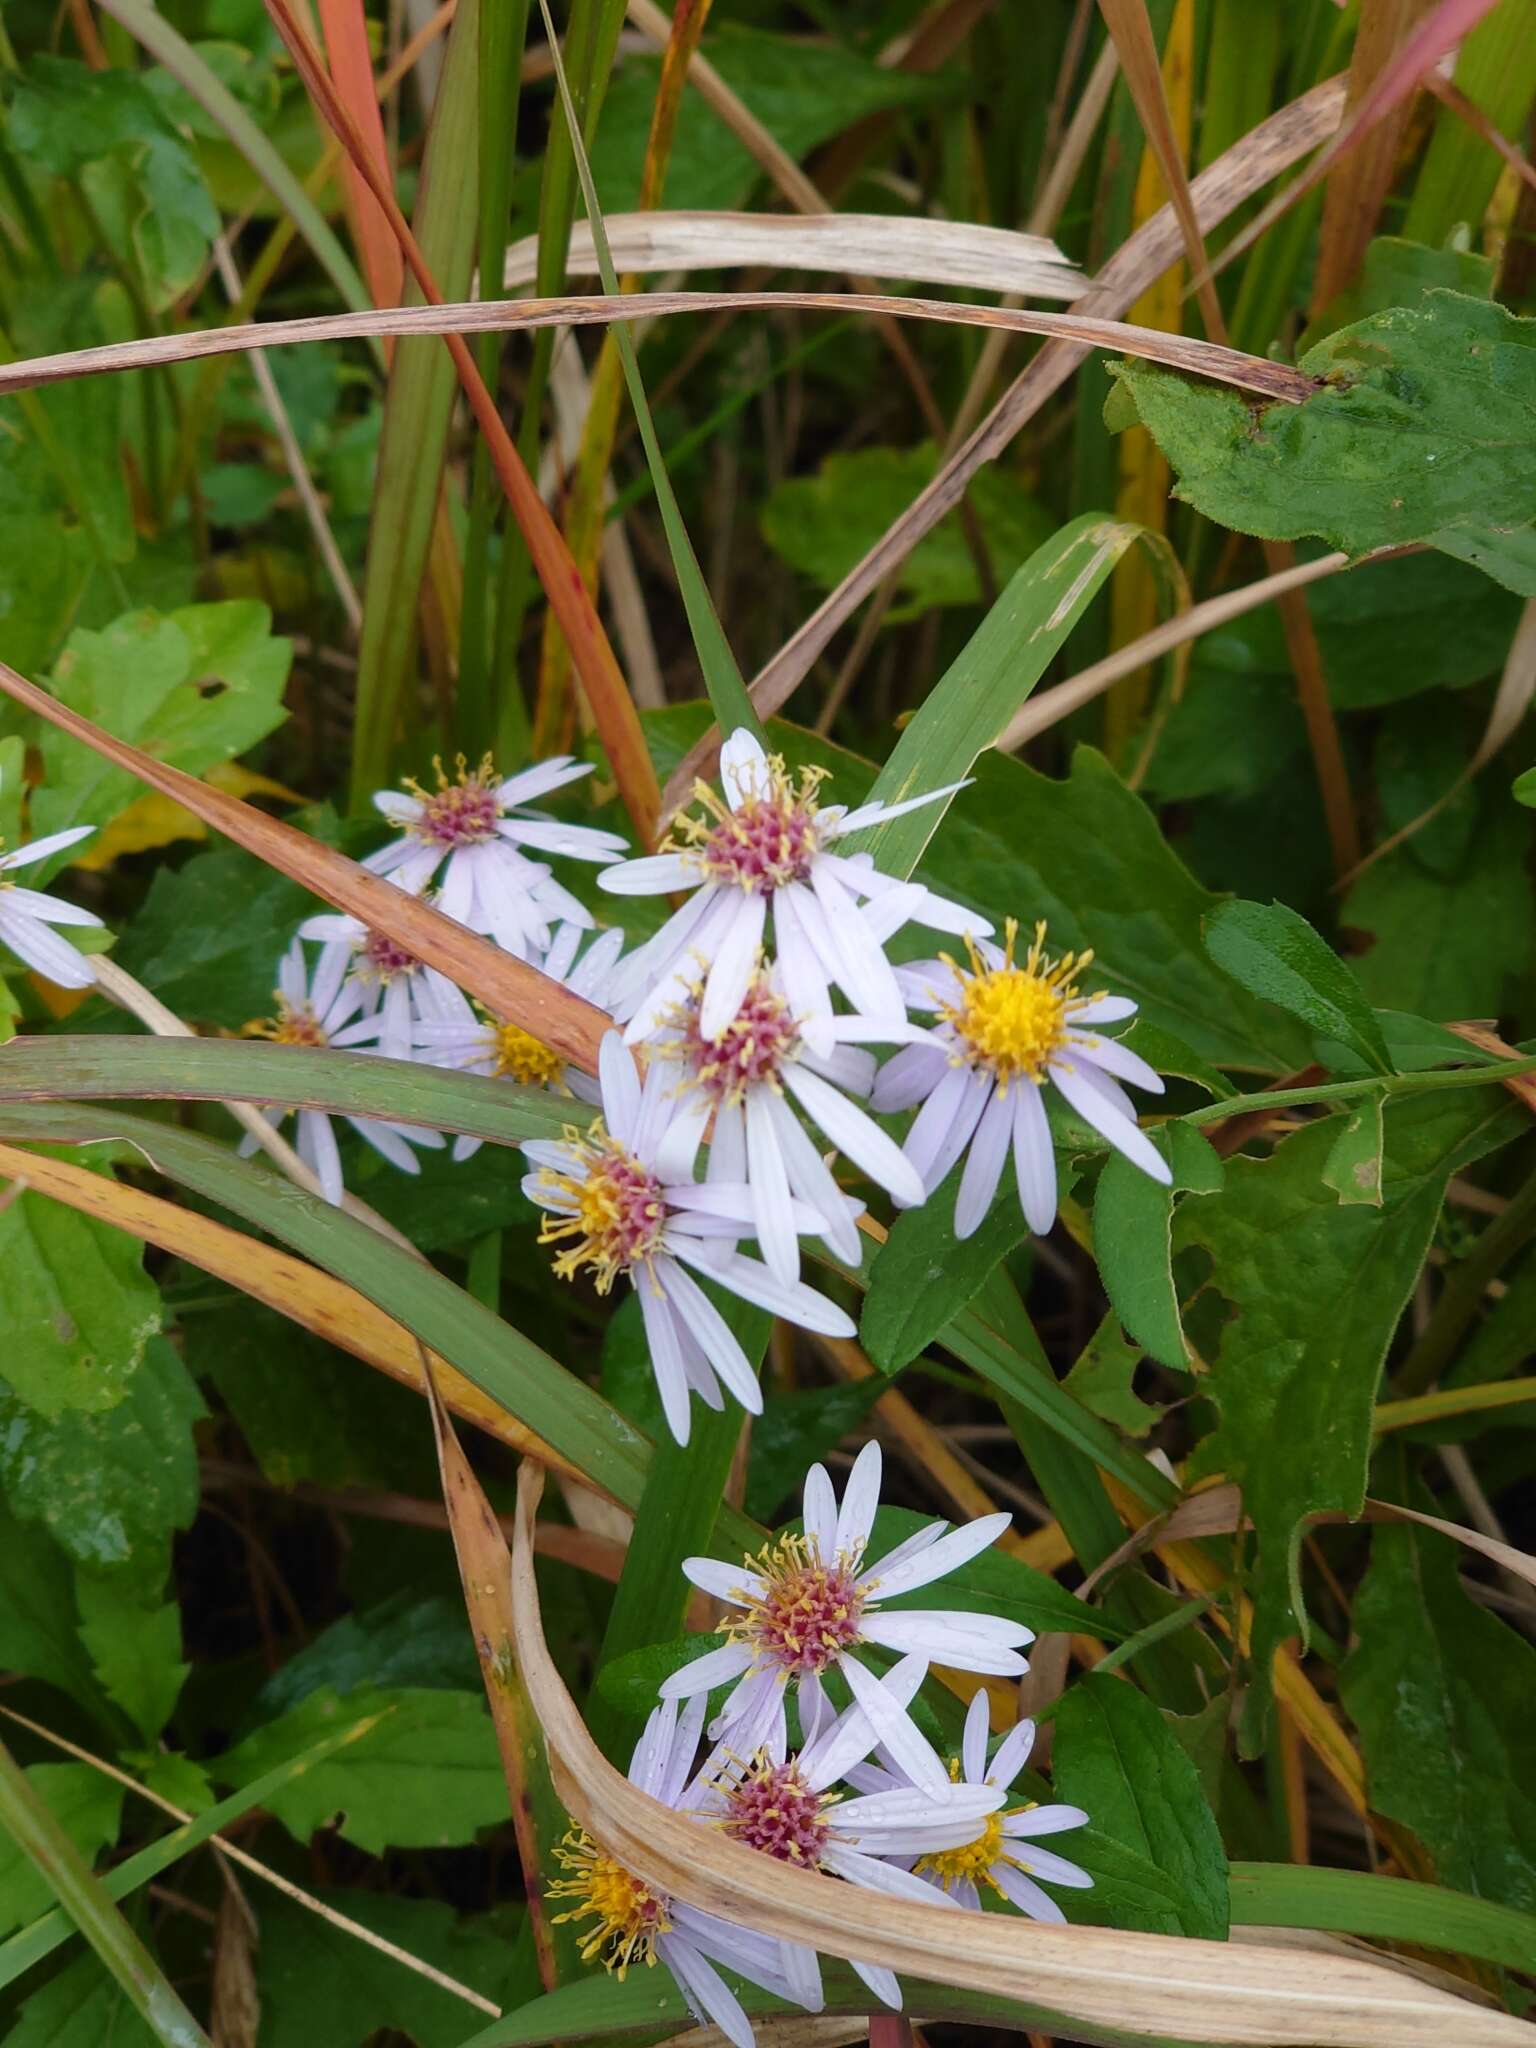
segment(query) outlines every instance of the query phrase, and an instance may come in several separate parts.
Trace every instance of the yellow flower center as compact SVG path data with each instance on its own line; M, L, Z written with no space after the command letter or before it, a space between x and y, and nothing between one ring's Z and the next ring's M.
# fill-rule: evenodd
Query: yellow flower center
M586 1178L545 1168L539 1183L574 1206L574 1213L546 1213L540 1232L541 1245L572 1241L553 1263L557 1276L569 1280L585 1266L593 1271L598 1292L607 1293L618 1274L647 1263L658 1249L667 1210L661 1185L639 1161L607 1133L599 1118L585 1135L568 1126L564 1137L568 1147L589 1164Z
M554 1085L560 1081L564 1065L562 1057L516 1024L505 1023L495 1030L495 1074L525 1085Z
M1005 957L1001 966L989 967L969 940L970 972L943 956L963 984L960 1002L942 1006L941 1015L953 1027L971 1064L988 1068L1005 1084L1022 1077L1038 1083L1043 1080L1050 1057L1066 1043L1070 1010L1081 1001L1074 978L1091 963L1093 953L1069 954L1052 963L1044 952L1045 922L1036 923L1034 939L1022 964L1014 962L1018 923L1011 918L1006 924Z
M631 1963L653 1964L655 1937L670 1930L664 1899L596 1845L583 1830L571 1830L555 1852L560 1865L571 1874L548 1886L548 1897L574 1899L571 1909L555 1917L555 1924L591 1920L596 1924L582 1930L580 1954L587 1963L601 1957L604 1968L623 1979Z
M269 1019L255 1020L242 1027L244 1036L264 1039L279 1044L324 1048L330 1043L308 1002L294 1007L283 996L277 996L277 1014Z
M857 1583L858 1560L840 1555L832 1565L823 1563L815 1539L789 1533L744 1563L765 1585L760 1596L742 1595L747 1612L729 1626L729 1635L748 1644L785 1673L803 1677L824 1671L844 1648L858 1641L865 1595Z
M995 1812L985 1818L981 1833L970 1843L957 1847L931 1852L921 1857L914 1868L917 1874L935 1878L946 1891L959 1882L988 1883L998 1889L990 1874L992 1866L1000 1860L1013 1860L1004 1856L1000 1813Z
M705 808L706 818L680 818L663 850L680 852L700 869L706 879L740 886L744 891L765 893L805 878L820 846L816 794L828 771L806 766L793 781L781 755L767 758L766 780L734 811L703 781L694 782L694 800Z

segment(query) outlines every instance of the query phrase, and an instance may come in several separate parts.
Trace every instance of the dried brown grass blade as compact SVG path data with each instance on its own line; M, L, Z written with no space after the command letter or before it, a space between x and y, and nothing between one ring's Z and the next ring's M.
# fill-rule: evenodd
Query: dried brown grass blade
M426 1393L419 1342L412 1333L352 1287L291 1254L164 1199L47 1154L0 1144L0 1174L156 1247L228 1283L326 1341L420 1393ZM430 1353L439 1386L454 1411L512 1449L585 1484L584 1475L449 1364Z
M340 99L347 108L382 177L388 175L388 155L362 0L318 0L318 11L329 66ZM362 174L349 162L346 166L347 189L360 258L371 297L379 306L398 303L403 289L404 261L388 221Z
M1320 1957L1303 1973L1292 1951L1276 1943L1228 1944L1087 1927L1056 1927L899 1901L782 1864L666 1808L629 1784L595 1747L544 1643L533 1561L533 1521L544 1477L529 1463L520 1472L512 1571L514 1639L529 1693L543 1726L559 1791L576 1819L626 1867L669 1895L779 1938L809 1943L828 1954L868 1961L941 1982L1015 1998L1026 1985L1031 2000L1066 2015L1084 2032L1116 2028L1175 2035L1187 2041L1257 2044L1274 2048L1442 2048L1448 2038L1467 2048L1532 2048L1536 2029L1409 1980L1375 1961Z
M159 366L250 349L381 335L441 334L461 346L464 334L606 324L616 320L716 311L796 310L932 321L1032 335L1133 355L1252 392L1267 400L1300 405L1319 388L1315 380L1289 366L1195 339L1079 312L1058 313L868 293L752 292L654 292L629 295L444 303L206 329L36 357L0 366L0 394L95 373Z
M759 673L750 686L754 704L764 719L777 713L809 671L841 625L957 504L978 468L996 457L1073 373L1088 351L1065 338L1040 350L986 418L941 467L937 475ZM1338 78L1323 82L1269 117L1209 166L1191 183L1191 193L1201 231L1207 232L1335 131L1342 111L1345 82ZM1118 318L1179 255L1183 244L1171 206L1138 229L1106 263L1074 312L1095 317ZM669 780L663 799L668 814L684 801L695 777L713 772L720 736L711 732L692 748Z
M1070 301L1087 289L1088 281L1048 238L964 222L905 216L826 212L805 215L668 210L604 216L616 269L635 272L762 267L872 276ZM529 236L508 248L503 283L505 292L517 295L534 281L538 236ZM598 267L589 223L573 226L566 270L573 277L597 275Z
M62 704L8 666L0 662L0 692L178 802L202 820L333 905L393 934L407 949L585 1070L595 1072L598 1046L608 1018L552 980L427 905L298 830L114 737Z

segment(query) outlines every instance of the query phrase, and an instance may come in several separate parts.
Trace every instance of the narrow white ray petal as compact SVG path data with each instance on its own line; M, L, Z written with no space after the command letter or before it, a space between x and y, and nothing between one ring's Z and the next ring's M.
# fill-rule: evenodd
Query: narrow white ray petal
M675 1256L697 1267L743 1298L808 1330L831 1336L850 1337L856 1334L856 1326L843 1311L802 1282L789 1286L777 1281L761 1263L736 1252L712 1262L702 1259L691 1245L680 1243L673 1248Z
M1011 1646L990 1633L966 1629L959 1624L984 1617L916 1612L889 1614L882 1610L865 1615L861 1633L868 1641L902 1653L916 1652L952 1668L998 1676L1021 1675L1027 1668L1026 1660ZM1027 1643L1033 1639L1033 1632L1011 1623L1013 1643Z
M306 1162L317 1175L325 1199L334 1206L340 1205L343 1189L342 1169L335 1134L329 1117L323 1113L310 1110L301 1110L298 1117L299 1149Z
M947 1781L943 1800L935 1801L923 1787L903 1785L841 1801L833 1818L841 1839L882 1853L922 1853L927 1847L960 1846L976 1838L982 1821L1004 1804L1006 1796L998 1787ZM894 1841L881 1846L877 1837L920 1832L925 1839L898 1847Z
M89 987L95 980L95 971L86 957L44 923L11 909L4 899L14 894L8 888L0 898L0 940L25 963L57 986L65 988Z
M712 1368L749 1414L762 1413L761 1388L740 1344L719 1311L682 1267L669 1258L657 1257L655 1265L658 1282L696 1340Z
M727 803L734 810L768 788L767 756L761 744L748 728L738 727L723 743L720 755L720 776Z
M102 927L103 920L95 913L55 896L20 885L13 884L6 887L5 896L8 908L54 926Z
M707 1713L707 1694L697 1694L687 1701L677 1715L670 1754L666 1760L656 1794L667 1806L675 1808L689 1774L701 1738L704 1719Z
M833 1019L833 1034L839 1045L886 1044L918 1045L933 1048L935 1043L931 1029L908 1019L882 1018L868 1018L856 1015L840 1014Z
M831 1480L824 1466L818 1463L811 1466L806 1475L803 1494L803 1517L805 1534L815 1542L823 1560L829 1562L836 1557L837 1502Z
M1124 997L1107 996L1070 1004L1068 1010L1068 1025L1074 1030L1080 1025L1097 1025L1122 1021L1136 1014L1138 1006L1135 1001Z
M945 1894L900 1867L829 1840L823 1852L822 1867L863 1887L930 1905L952 1903Z
M692 1215L713 1216L738 1225L740 1234L748 1234L752 1221L752 1200L749 1183L743 1182L709 1181L702 1183L684 1182L664 1185L669 1208L680 1213L682 1219Z
M870 1096L871 1107L879 1114L900 1111L914 1106L928 1097L951 1070L946 1051L939 1045L931 1043L905 1045L880 1068Z
M1013 1124L1013 1106L1001 1089L994 1092L978 1123L961 1178L954 1216L955 1235L962 1241L972 1236L984 1221L996 1195L1009 1148Z
M861 1577L861 1585L881 1601L923 1586L960 1568L999 1539L1012 1522L1008 1512L997 1512L961 1525L927 1546L921 1553L894 1564L888 1559L872 1562Z
M779 1944L780 1963L791 1998L807 2012L818 2013L824 2008L825 1998L817 1955L814 1949L805 1944L784 1941Z
M579 762L569 755L556 755L515 772L500 782L496 791L498 802L505 806L529 802L588 775L593 771L589 763Z
M581 942L581 928L568 921L562 921L552 935L550 947L542 962L537 963L541 971L553 978L564 981L569 974Z
M755 1231L765 1264L778 1280L790 1285L798 1280L800 1269L799 1244L791 1216L791 1197L787 1172L770 1104L771 1090L753 1086L746 1091L745 1108L749 1182L752 1188Z
M835 1540L836 1553L850 1560L861 1558L866 1548L878 1507L883 1474L883 1455L878 1440L872 1439L863 1446L855 1460L845 1485L839 1509Z
M855 1218L861 1206L846 1196L791 1109L779 1094L769 1098L792 1192L822 1219L821 1236L834 1252L854 1267L860 1263L861 1247Z
M1091 1818L1083 1808L1062 1803L1037 1806L1005 1816L1001 1824L1001 1831L1005 1836L1016 1839L1031 1839L1069 1830L1086 1824Z
M1118 1113L1080 1072L1062 1063L1053 1062L1050 1068L1051 1079L1068 1103L1117 1150L1133 1164L1164 1185L1171 1185L1171 1168L1138 1125Z
M732 1565L713 1558L697 1556L683 1560L682 1570L690 1582L713 1597L744 1606L751 1599L760 1598L766 1589L759 1575L742 1565Z
M999 1862L991 1866L990 1876L1007 1898L1031 1919L1048 1924L1064 1924L1066 1916L1059 1905L1031 1879L1005 1863Z
M921 1174L925 1188L929 1194L943 1181L971 1138L995 1086L991 1074L985 1071L956 1066L942 1079L915 1118L904 1147L907 1157Z
M813 1118L828 1139L871 1179L904 1205L914 1206L923 1200L923 1179L892 1138L838 1090L797 1062L788 1064L783 1073L784 1084Z
M913 921L928 928L979 941L989 937L995 929L989 919L966 906L944 898L931 889L925 889L924 903L914 914Z
M96 830L95 826L86 825L67 828L28 842L0 856L0 869L13 870L32 865L89 837Z
M656 1937L655 1950L676 1979L686 1998L716 2025L735 2048L755 2048L755 2038L749 2019L719 1973L695 1944L674 1931Z
M962 1735L961 1761L964 1778L971 1783L980 1784L986 1780L986 1751L990 1725L989 1714L990 1703L987 1687L977 1687L967 1712Z
M948 1531L949 1525L945 1520L935 1520L920 1528L879 1561L879 1568L884 1571L893 1571L910 1557L917 1555L939 1540ZM861 1575L860 1582L861 1589L867 1588L872 1578L872 1572L866 1569Z
M410 1175L420 1174L420 1164L410 1144L390 1125L373 1119L347 1118L348 1123L376 1151L397 1169Z
M628 854L628 843L620 836L599 828L579 826L553 819L515 813L501 820L497 828L499 834L511 843L530 846L537 850L593 863L616 862Z
M716 947L706 980L699 1012L699 1032L706 1039L717 1039L735 1018L750 985L761 945L767 909L767 897L753 889L730 898L730 919Z
M636 1289L641 1308L648 1348L666 1421L678 1445L687 1445L690 1433L690 1409L688 1379L671 1307L664 1296L654 1291L646 1279L640 1275Z
M809 1732L798 1763L806 1783L815 1791L825 1790L858 1769L878 1741L877 1733L863 1709L855 1705L826 1725ZM928 1661L918 1656L899 1660L879 1682L896 1707L904 1710L915 1696L928 1670ZM807 1680L801 1680L799 1694L802 1724L806 1724ZM869 1790L890 1790L883 1772ZM825 1697L818 1678L816 1685L817 1694Z
M1139 1125L1140 1108L1123 1085L1088 1058L1073 1059L1067 1051L1054 1056L1073 1068L1085 1085L1089 1087L1113 1109L1134 1125Z
M838 968L833 977L846 993L855 1009L868 1016L905 1020L905 1007L892 969L879 941L869 928L853 897L820 861L811 862L810 885L823 912Z
M375 808L392 823L400 825L409 823L422 816L424 805L421 799L404 792L389 790L374 793L372 800Z
M874 824L888 822L953 796L970 785L970 777L893 803L869 802L847 813L839 822L837 836L842 837Z
M786 998L807 1047L824 1055L832 1046L832 1015L827 975L817 949L807 929L802 907L807 903L816 908L813 895L799 882L775 891L773 907L776 956Z
M746 1645L729 1643L692 1660L663 1679L658 1690L663 1699L687 1698L707 1693L745 1673L753 1663L753 1651Z
M1026 1864L1030 1873L1042 1881L1071 1889L1091 1889L1094 1881L1090 1874L1074 1863L1050 1851L1038 1847L1032 1842L1026 1846L1016 1840L1011 1852L1019 1862Z
M866 1962L852 1961L850 1966L869 1991L893 2010L902 2011L902 1991L896 1975L887 1967Z
M599 1046L599 1077L603 1098L604 1120L610 1133L621 1145L632 1146L640 1108L641 1086L634 1059L617 1031L609 1031L604 1034Z
M631 1784L652 1797L656 1797L664 1765L668 1757L677 1716L676 1701L666 1701L652 1710L631 1755L626 1774Z
M1014 1168L1021 1209L1029 1229L1038 1235L1045 1235L1054 1225L1057 1203L1057 1183L1055 1157L1041 1090L1036 1084L1020 1080L1012 1090Z
M697 887L701 879L697 868L675 852L641 857L617 863L602 870L597 879L599 887L607 893L622 896L646 896L671 893Z
M783 1755L786 1738L784 1703L786 1676L775 1666L763 1666L748 1672L729 1694L722 1709L706 1731L712 1741L724 1742L737 1755L754 1753L758 1747L765 1747L774 1755Z
M882 947L921 910L928 892L921 884L907 882L874 895L870 901L862 906L862 914L869 933Z
M1032 1719L1023 1719L1007 1732L1000 1743L991 1765L985 1772L985 1782L1007 1789L1011 1786L1032 1751L1037 1726Z
M838 1656L838 1664L856 1703L872 1725L880 1743L914 1785L940 1798L951 1788L946 1768L903 1708L853 1656L845 1652Z
M1095 1032L1069 1027L1065 1057L1071 1059L1081 1054L1104 1072L1121 1081L1155 1094L1165 1093L1163 1079L1150 1064L1126 1046Z

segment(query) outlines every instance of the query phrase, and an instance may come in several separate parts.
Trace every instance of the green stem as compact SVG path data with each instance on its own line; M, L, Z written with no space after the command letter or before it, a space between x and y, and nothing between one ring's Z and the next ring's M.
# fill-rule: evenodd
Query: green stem
M1226 1098L1187 1112L1177 1120L1197 1126L1222 1121L1251 1112L1350 1100L1376 1092L1391 1096L1415 1094L1501 1081L1536 1071L1536 1054L1472 1067L1383 1077L1377 1076L1284 1090L1273 1090Z
M208 2039L162 1973L156 1961L113 1904L58 1821L4 1745L0 1741L0 1822L41 1876L119 1985L154 2037L167 2048L209 2048Z
M1484 1230L1465 1259L1451 1270L1426 1326L1395 1377L1395 1390L1403 1396L1417 1395L1433 1384L1449 1365L1461 1338L1476 1317L1487 1285L1519 1249L1536 1234L1536 1175L1532 1172L1501 1214Z

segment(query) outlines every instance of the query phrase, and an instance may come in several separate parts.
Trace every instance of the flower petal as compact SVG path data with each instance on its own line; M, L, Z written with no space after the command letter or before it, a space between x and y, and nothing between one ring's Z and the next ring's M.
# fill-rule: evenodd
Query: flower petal
M1121 1154L1155 1180L1165 1185L1171 1185L1171 1169L1139 1126L1122 1115L1077 1071L1062 1062L1053 1061L1049 1069L1052 1081L1069 1104Z
M961 1756L963 1776L969 1783L980 1784L986 1781L986 1752L990 1723L990 1703L987 1687L977 1687L967 1712L962 1735Z
M938 1798L944 1796L951 1784L943 1764L906 1712L876 1678L849 1653L839 1653L838 1666L853 1695L854 1700L872 1726L882 1748L916 1786Z
M783 1081L828 1138L871 1179L904 1205L915 1206L923 1200L923 1183L920 1175L892 1138L837 1089L798 1062L791 1062L783 1069Z
M972 1237L985 1219L995 1198L1011 1140L1014 1112L1007 1095L1000 1088L993 1093L977 1125L961 1179L954 1216L955 1236L962 1241Z
M932 1543L919 1554L893 1566L888 1559L874 1562L861 1576L861 1586L867 1594L882 1601L930 1583L953 1572L996 1542L1012 1523L1008 1512L996 1512L959 1526Z
M720 777L727 802L733 811L765 789L768 783L768 758L762 745L748 727L737 727L723 743L720 755Z
M769 1102L770 1090L756 1086L747 1089L745 1107L749 1183L752 1189L755 1231L765 1264L778 1280L790 1285L798 1280L800 1269L799 1244L791 1213L791 1197L787 1172Z
M663 1700L688 1698L708 1692L741 1676L752 1665L754 1653L748 1645L728 1643L692 1660L666 1676L657 1690Z

